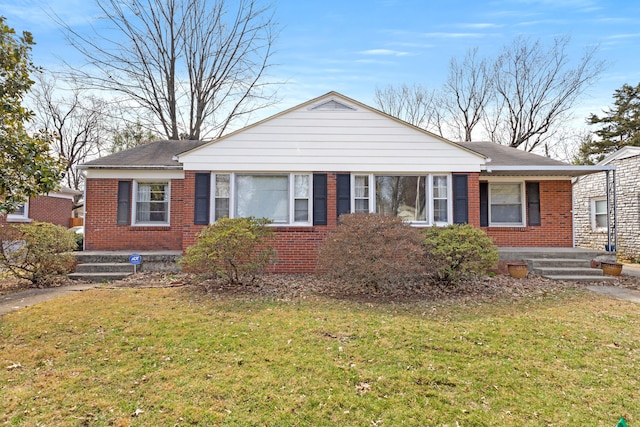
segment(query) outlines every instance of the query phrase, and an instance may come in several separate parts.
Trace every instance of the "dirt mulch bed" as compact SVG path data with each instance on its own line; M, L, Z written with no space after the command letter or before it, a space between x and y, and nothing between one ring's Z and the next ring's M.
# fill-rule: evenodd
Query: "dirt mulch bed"
M525 279L516 279L506 275L499 275L474 279L456 287L437 285L415 285L375 290L344 283L338 283L313 275L266 275L251 285L230 285L214 280L200 280L196 277L185 274L143 273L106 285L110 287L178 287L187 286L201 293L213 296L233 295L249 297L253 295L271 296L277 298L294 298L315 295L323 295L333 298L366 302L383 301L409 302L414 301L485 301L499 299L535 298L572 289L579 289L588 286L617 286L640 290L640 277L620 276L611 281L560 281L542 278L531 274Z
M203 281L194 276L183 274L153 273L140 273L121 280L102 285L103 288L146 288L169 287L188 287L200 293L212 296L234 295L249 297L253 295L271 296L277 298L294 298L315 295L322 295L334 298L366 302L457 301L486 301L498 299L511 299L534 298L589 286L618 286L640 291L640 277L620 276L611 281L591 281L587 282L550 280L530 274L526 279L516 279L506 275L499 275L474 279L456 287L437 285L409 285L379 289L373 289L346 283L338 283L312 275L266 275L252 284L230 286L214 280ZM14 279L6 276L0 276L0 295L32 287L28 282ZM56 286L78 283L64 278Z

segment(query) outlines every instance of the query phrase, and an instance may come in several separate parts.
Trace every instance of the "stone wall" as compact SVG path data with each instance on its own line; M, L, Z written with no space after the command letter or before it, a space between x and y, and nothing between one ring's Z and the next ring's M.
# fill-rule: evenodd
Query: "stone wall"
M617 254L619 259L623 261L640 261L640 192L638 182L640 178L640 155L616 160L608 164L616 167L617 219ZM606 183L605 172L596 174L580 177L574 185L574 226L575 245L579 247L603 250L607 242L607 234L606 229L594 229L592 223L592 199L606 197Z

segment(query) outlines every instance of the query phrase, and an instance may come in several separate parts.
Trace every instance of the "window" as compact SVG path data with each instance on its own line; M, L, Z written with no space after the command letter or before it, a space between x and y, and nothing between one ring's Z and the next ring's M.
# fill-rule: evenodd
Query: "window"
M21 203L15 211L7 215L7 222L26 222L30 221L28 214L29 212L29 202L24 202L26 203Z
M447 176L433 176L433 184L434 222L448 223L448 180Z
M594 230L607 228L607 203L606 198L599 198L591 200L592 223L592 227Z
M441 223L448 223L450 216L451 202L450 175L426 175L414 176L392 175L354 175L353 180L353 212L373 212L401 217L406 222L430 224ZM368 185L373 182L372 188Z
M376 176L375 180L376 186L376 212L381 214L398 216L406 221L413 222L418 221L422 222L426 221L426 177L422 176Z
M523 211L524 205L523 198L522 183L490 183L489 188L489 209L490 225L518 225L524 225L523 222L524 215Z
M245 217L268 218L275 224L308 224L312 221L310 217L311 207L311 174L262 174L258 175L240 174L214 174L214 191L213 206L214 220L226 217Z
M169 183L165 182L136 182L135 185L134 223L139 225L150 224L169 224Z
M369 176L365 175L359 175L354 177L354 212L369 212Z
M230 197L231 193L230 186L230 175L226 174L217 174L213 176L215 181L214 189L215 187L214 202L214 222L225 217L229 217L230 207Z
M294 175L294 222L309 222L309 205L310 183L310 175Z

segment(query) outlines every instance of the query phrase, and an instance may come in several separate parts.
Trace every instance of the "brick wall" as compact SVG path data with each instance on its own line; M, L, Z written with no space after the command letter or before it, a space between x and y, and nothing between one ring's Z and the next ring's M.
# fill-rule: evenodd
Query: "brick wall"
M90 250L184 250L195 243L197 235L205 226L193 224L194 213L195 172L186 171L184 180L171 180L171 214L169 227L140 227L125 225L116 225L117 201L117 179L87 179L87 191L89 195L86 206L85 229L85 249ZM541 215L542 225L538 227L482 227L499 246L541 246L572 247L571 181L540 181ZM336 210L336 173L331 171L327 175L328 207L328 224L324 226L300 227L275 227L275 247L278 254L276 262L270 270L276 273L305 273L315 271L317 247L337 225ZM480 225L479 174L470 172L468 181L469 197L469 222L476 227Z
M572 247L573 243L572 202L572 183L568 180L556 181L539 181L540 193L541 226L511 227L482 227L498 246L505 247Z
M47 222L69 228L69 221L72 216L73 201L71 199L51 196L38 196L30 198L28 206L28 217L34 221ZM7 223L6 216L0 216L0 223Z
M117 225L117 201L118 179L87 179L86 184L86 191L88 196L85 205L85 250L128 250L132 251L147 250L182 250L182 226L184 221L183 210L183 180L171 180L171 201L170 226L143 226Z
M616 167L616 176L617 239L617 256L624 261L635 261L640 259L640 191L638 187L638 179L640 179L640 155L623 159L615 160L609 164ZM606 229L593 229L591 217L591 201L595 198L606 198L606 176L604 172L580 177L574 186L574 214L576 247L604 250L607 240L607 234Z

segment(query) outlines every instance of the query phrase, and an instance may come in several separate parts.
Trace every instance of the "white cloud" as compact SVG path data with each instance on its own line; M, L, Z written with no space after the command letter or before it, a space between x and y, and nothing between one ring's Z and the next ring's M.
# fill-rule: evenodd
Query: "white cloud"
M399 51L387 49L369 49L371 50L368 50L357 52L364 55L389 56L407 56L411 54L409 52Z

